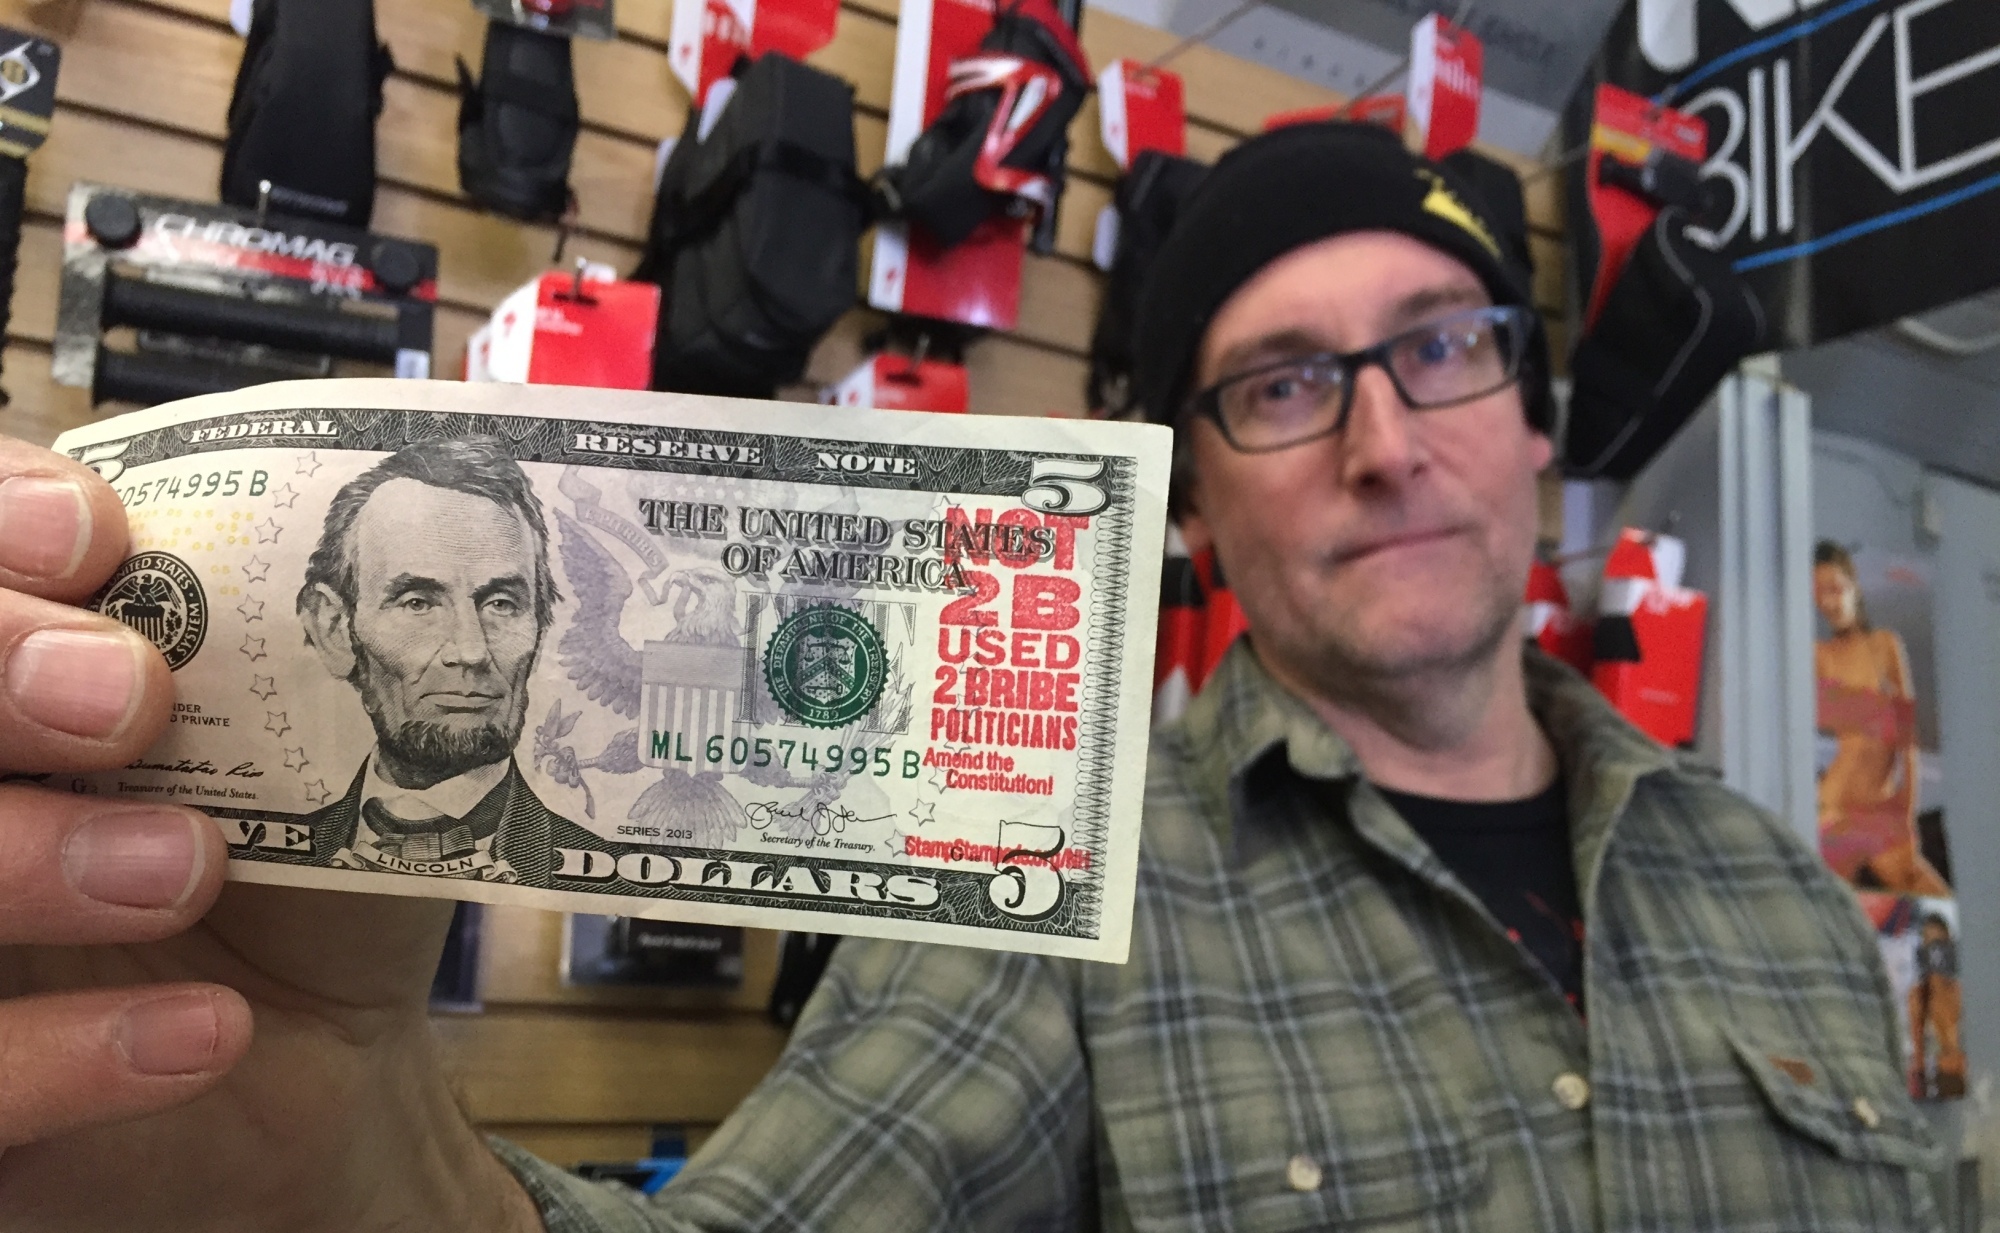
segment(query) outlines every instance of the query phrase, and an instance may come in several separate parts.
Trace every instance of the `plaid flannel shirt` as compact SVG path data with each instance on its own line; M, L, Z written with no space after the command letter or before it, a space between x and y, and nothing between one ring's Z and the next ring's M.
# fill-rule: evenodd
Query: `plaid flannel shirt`
M1365 1224L1370 1230L1883 1231L1937 1228L1925 1175L1935 1151L1898 1072L1896 1024L1876 944L1850 893L1786 827L1637 732L1576 675L1530 653L1530 701L1563 764L1586 927L1587 1021L1365 781L1352 751L1238 645L1185 716L1152 745L1131 960L1121 967L943 946L845 940L782 1060L674 1182L653 1199L580 1181L497 1142L556 1233L663 1233L670 1230L1300 1230Z

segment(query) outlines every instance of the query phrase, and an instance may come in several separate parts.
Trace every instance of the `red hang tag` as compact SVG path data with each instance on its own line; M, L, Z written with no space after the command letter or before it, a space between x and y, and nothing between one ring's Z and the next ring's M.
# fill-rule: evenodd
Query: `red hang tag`
M518 383L645 389L650 383L661 292L656 284L593 278L550 272L527 284L501 302L488 325L468 348L468 380L480 379L474 372L484 369L484 379Z
M1479 38L1435 13L1417 23L1412 32L1410 64L1406 90L1408 113L1417 130L1420 146L1426 156L1435 160L1472 144L1477 134L1480 115L1483 73L1483 48Z
M698 104L706 100L711 85L730 75L739 57L753 58L771 50L800 60L830 43L836 30L839 0L675 0L670 32L670 63L674 73Z
M1680 158L1698 165L1707 158L1708 134L1706 122L1692 115L1659 106L1643 96L1609 85L1597 89L1587 165L1589 207L1598 232L1600 258L1584 314L1586 330L1594 324L1612 287L1635 246L1660 212L1658 203L1637 192L1605 181L1606 159L1640 170L1660 158Z
M867 358L828 392L826 401L845 407L960 413L969 412L969 377L963 365L931 359L919 361L892 353L880 353Z
M1128 170L1139 154L1150 149L1176 156L1184 155L1186 123L1182 78L1171 71L1120 58L1107 65L1098 78L1101 137L1107 149L1122 170Z

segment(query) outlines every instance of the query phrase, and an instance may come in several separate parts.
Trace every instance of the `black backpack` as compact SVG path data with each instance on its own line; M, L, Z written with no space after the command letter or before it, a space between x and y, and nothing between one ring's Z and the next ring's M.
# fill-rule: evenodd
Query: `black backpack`
M1766 317L1754 294L1726 260L1687 237L1688 217L1679 206L1662 209L1614 282L1596 322L1576 348L1571 361L1572 390L1564 452L1568 472L1576 477L1629 479L1656 455L1739 361L1759 348L1766 332Z
M382 83L394 66L388 48L377 41L372 0L255 0L249 34L230 102L219 193L222 202L246 208L260 207L260 181L270 182L270 208L366 229L372 212L376 168L374 123L383 106Z
M1179 215L1180 208L1206 175L1207 166L1185 158L1150 150L1140 153L1117 187L1113 203L1119 218L1118 238L1100 312L1090 345L1091 364L1086 388L1087 406L1111 416L1121 415L1131 408L1130 379L1134 362L1134 330L1143 284L1158 251Z
M491 20L486 31L480 77L476 82L462 58L457 61L460 95L458 167L462 190L481 206L507 216L528 221L549 221L564 215L571 198L568 176L580 122L569 39Z
M853 90L845 81L773 52L746 66L706 141L699 138L700 109L693 111L661 174L645 250L632 277L662 286L662 306L654 359L654 389L768 399L779 385L799 379L813 345L857 299L858 242L864 223L865 195L854 171Z

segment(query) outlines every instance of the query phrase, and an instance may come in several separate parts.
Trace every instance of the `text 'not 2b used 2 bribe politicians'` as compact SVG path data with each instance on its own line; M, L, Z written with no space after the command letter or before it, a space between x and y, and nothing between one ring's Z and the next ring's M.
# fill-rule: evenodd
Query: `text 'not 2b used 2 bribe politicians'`
M1125 957L1136 865L1169 443L1154 426L866 411L599 390L391 381L281 383L159 407L74 430L56 444L112 483L132 523L131 555L91 605L152 639L175 672L175 719L158 745L122 771L73 779L76 790L189 803L219 819L240 880L969 944L1111 960Z

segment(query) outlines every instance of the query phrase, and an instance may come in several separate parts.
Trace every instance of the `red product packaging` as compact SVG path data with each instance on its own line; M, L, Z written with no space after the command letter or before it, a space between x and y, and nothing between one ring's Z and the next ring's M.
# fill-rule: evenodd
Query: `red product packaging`
M1101 137L1121 170L1130 170L1133 161L1142 151L1153 150L1176 156L1184 155L1186 125L1182 78L1170 71L1119 58L1107 65L1098 78Z
M1262 131L1269 132L1289 125L1343 119L1380 125L1401 136L1405 127L1407 111L1405 98L1401 95L1370 95L1342 104L1324 105L1298 109L1271 114L1263 122Z
M1168 554L1164 558L1155 661L1154 722L1163 723L1178 717L1197 688L1196 676L1202 655L1205 631L1205 613L1203 589L1192 560L1170 542Z
M1481 107L1484 51L1479 38L1434 13L1413 26L1406 95L1409 115L1416 128L1420 147L1427 157L1439 159L1472 143L1477 135Z
M774 51L799 60L831 43L836 27L839 0L675 0L669 37L671 68L698 105L705 103L710 85L730 75L738 59Z
M467 378L522 383L645 389L650 382L661 294L656 284L550 272L523 286L500 303L490 321L468 345Z
M869 357L827 392L825 402L848 407L959 413L969 412L969 378L964 365L941 360L918 360L886 351Z
M981 223L963 243L949 249L905 223L882 224L875 229L868 300L874 308L1008 331L1017 325L1021 271L1029 225L1025 220L996 216ZM974 55L994 22L993 0L907 0L900 12L884 164L902 163L917 137L944 109L952 62Z
M1211 548L1192 557L1195 574L1205 594L1200 648L1190 684L1197 693L1232 645L1249 628L1246 615L1230 589Z
M1525 630L1527 638L1547 654L1568 664L1587 677L1591 674L1593 663L1593 628L1590 621L1576 613L1556 566L1538 559L1531 568L1526 597Z
M1595 642L1596 660L1591 681L1630 721L1666 746L1690 744L1695 734L1707 598L1703 593L1678 586L1685 547L1676 539L1625 528L1606 561Z
M1661 210L1659 204L1631 188L1607 181L1607 161L1616 181L1620 167L1637 170L1661 159L1679 159L1698 166L1706 158L1708 141L1707 123L1694 115L1659 106L1643 96L1606 84L1598 87L1586 170L1588 200L1600 252L1584 315L1585 330L1594 325L1606 298L1635 246Z

